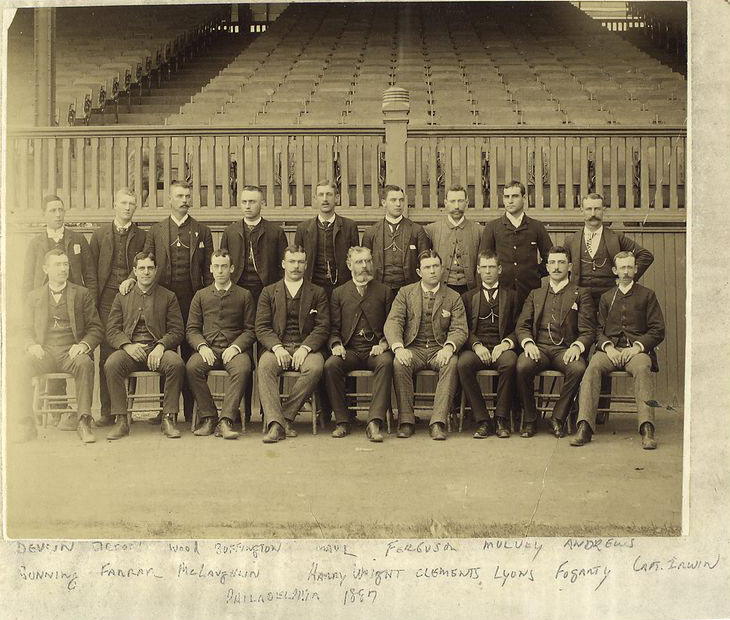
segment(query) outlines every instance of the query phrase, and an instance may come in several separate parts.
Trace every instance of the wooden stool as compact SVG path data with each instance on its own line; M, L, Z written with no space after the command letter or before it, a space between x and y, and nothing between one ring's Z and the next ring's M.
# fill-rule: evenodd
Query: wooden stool
M599 399L599 404L602 400L608 404L603 407L598 407L597 423L604 424L608 421L609 413L619 413L636 414L637 410L635 396L634 392L628 393L613 393L615 385L614 379L632 379L631 374L626 371L617 370L609 373L608 376L612 379L611 383L612 391L607 393L602 392ZM614 405L620 405L615 408Z
M163 405L164 393L160 387L163 377L162 373L150 371L137 371L129 374L127 378L127 421L130 426L132 422L132 415L134 411L143 411L159 413L163 411ZM145 391L139 394L140 383L139 379L157 381L157 391ZM136 403L140 403L143 407L134 408ZM147 385L150 381L144 381Z
M207 378L212 398L218 413L221 411L229 376L227 371L223 370L212 370L208 372ZM191 425L191 432L195 431L199 421L199 411L197 402L194 403ZM241 417L242 429L245 433L245 415ZM213 387L210 387L212 378Z
M49 373L33 377L32 381L34 390L33 393L33 410L34 416L41 416L42 420L42 426L47 427L48 413L62 413L70 410L74 413L78 413L76 399L75 395L68 395L69 381L74 381L74 376L69 373ZM48 394L48 383L53 380L64 380L66 384L66 393L55 395ZM51 407L58 404L61 407Z
M415 373L414 378L414 402L413 407L415 413L419 411L427 411L432 412L433 408L433 400L435 396L435 388L432 390L417 390L418 380L420 378L434 377L438 381L439 372L429 369L424 369ZM450 409L447 415L447 431L451 433L452 413Z
M356 392L351 392L347 391L347 381L345 387L345 397L352 399L353 404L348 403L348 409L356 411L369 411L369 404L372 400L372 391L364 391L360 392L356 387ZM372 378L374 373L369 370L355 370L347 373L345 377L349 378L359 379ZM391 434L391 424L392 412L390 408L386 411L386 422L388 434ZM364 401L363 405L359 401Z
M319 421L321 428L324 429L324 421L318 409L317 395L316 394L317 390L316 387L309 397L312 409L312 431L315 436L317 433L317 422ZM279 381L280 399L284 400L288 398L288 394L284 390L284 382L285 378L296 378L300 376L300 372L296 371L284 371L279 376ZM261 412L262 422L262 432L266 433L266 423L263 409Z

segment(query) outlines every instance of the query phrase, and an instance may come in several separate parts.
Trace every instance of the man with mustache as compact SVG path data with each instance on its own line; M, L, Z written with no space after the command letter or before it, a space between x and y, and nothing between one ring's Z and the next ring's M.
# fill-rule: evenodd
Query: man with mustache
M444 203L446 217L426 226L425 231L431 241L433 249L443 257L444 263L441 281L461 295L477 286L476 265L483 228L479 223L469 220L465 216L469 203L466 189L460 185L453 185L446 190Z
M602 376L614 370L624 369L633 376L638 418L638 427L642 440L642 449L653 450L657 445L654 435L654 409L647 403L652 399L650 372L658 370L655 347L664 340L665 328L663 314L653 291L636 283L634 279L637 272L636 258L629 252L619 252L615 257L614 273L618 278L617 286L604 293L600 300L597 350L592 357L581 384L577 433L570 443L574 446L582 446L589 442L596 427L596 417Z
M373 280L372 255L368 248L355 246L348 249L347 264L353 279L334 290L331 300L331 329L329 343L332 354L325 363L324 372L328 394L335 414L336 426L331 437L342 438L350 433L350 420L345 400L345 382L347 373L354 370L369 370L373 372L373 386L366 435L371 442L383 442L381 427L390 406L390 399L393 368L393 357L383 333L383 328L392 303L392 289L381 283Z
M551 431L557 437L563 437L563 425L586 368L583 356L593 343L595 336L595 310L590 292L577 286L568 279L571 263L569 249L556 245L549 250L547 264L549 278L541 287L530 292L518 320L516 330L517 338L524 351L518 358L516 367L517 383L524 414L521 437L531 437L535 434L537 414L534 395L534 377L540 372L547 369L558 370L566 376L550 419Z

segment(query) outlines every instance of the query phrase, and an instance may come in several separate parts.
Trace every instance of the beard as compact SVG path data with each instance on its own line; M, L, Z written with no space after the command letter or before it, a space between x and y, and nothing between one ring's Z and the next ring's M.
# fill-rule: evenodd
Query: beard
M372 273L362 273L362 272L352 279L359 285L363 286L367 284L374 279Z

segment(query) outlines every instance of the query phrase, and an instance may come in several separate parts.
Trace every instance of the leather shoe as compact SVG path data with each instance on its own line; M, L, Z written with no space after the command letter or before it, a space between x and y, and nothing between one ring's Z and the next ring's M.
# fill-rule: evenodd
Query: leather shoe
M263 441L265 443L275 443L286 438L286 434L284 428L277 422L272 422L269 427L267 434L264 436Z
M73 412L64 413L58 425L58 429L62 431L77 431L79 421L78 414Z
M229 418L221 418L215 430L215 437L223 437L224 439L233 440L237 439L241 434L233 429L232 422Z
M114 416L110 415L102 415L99 419L94 421L94 425L99 428L104 427L110 426L114 425L115 421Z
M293 438L298 436L298 432L294 429L293 424L294 423L288 420L285 420L285 433L286 437L288 437Z
M499 438L509 438L511 433L509 429L505 424L505 420L500 417L496 417L496 436Z
M155 416L147 420L148 423L152 425L160 425L163 419L163 415L164 414L160 413Z
M167 415L163 417L161 425L161 432L167 437L172 439L181 437L181 433L177 428L175 424L171 415Z
M130 431L126 415L116 415L116 422L114 426L107 435L106 438L108 440L116 440L128 435Z
M91 429L91 424L92 418L88 415L84 415L79 418L77 429L77 433L81 440L85 443L95 443L96 439Z
M350 431L349 430L349 425L344 423L338 423L333 431L332 430L331 436L334 438L342 438L348 435Z
M565 436L563 429L563 421L555 418L551 416L548 420L549 422L552 434L557 438L561 438Z
M654 427L650 422L646 422L641 425L640 431L642 438L642 448L646 450L653 450L657 448L657 443L654 437Z
M403 423L399 425L397 434L397 438L409 438L414 434L415 430L415 425L410 423Z
M588 422L581 420L578 424L577 431L574 437L571 439L570 444L572 446L579 447L584 445L590 442L592 437L592 430Z
M372 420L367 424L366 431L366 436L370 441L379 443L383 441L383 436L380 430L380 424L378 420Z
M521 433L521 437L526 438L534 436L536 432L536 426L535 422L526 422L523 426Z
M483 420L479 425L477 429L473 435L473 438L480 439L489 437L492 433L491 423L487 420Z
M429 426L430 435L433 440L442 441L448 439L444 430L444 424L437 422Z
M207 436L212 435L216 427L216 422L214 417L205 417L202 421L201 425L193 431L193 434L197 436Z

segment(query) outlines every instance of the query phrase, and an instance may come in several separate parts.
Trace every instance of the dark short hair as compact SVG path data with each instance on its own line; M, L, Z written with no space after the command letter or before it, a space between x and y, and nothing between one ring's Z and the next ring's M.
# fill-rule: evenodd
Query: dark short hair
M500 259L498 255L495 251L491 250L486 250L479 253L477 260L477 267L481 262L481 260L495 260L498 267L501 263Z
M628 258L630 257L634 259L634 263L636 263L636 259L635 254L631 251L621 251L615 255L613 261L615 266L617 264L617 260L620 259Z
M133 267L137 267L139 261L143 260L148 259L152 260L155 266L157 266L156 257L154 253L141 251L134 256L133 263Z
M294 244L289 244L285 249L282 257L282 261L284 259L287 253L293 254L294 253L304 253L306 257L306 251L303 246Z
M226 249L221 249L223 248L216 250L212 253L212 257L210 258L216 257L229 258L229 263L232 264L232 258L228 250Z
M48 260L51 256L64 256L68 258L68 256L64 249L57 248L53 248L45 253L43 263L45 265L47 264Z
M41 205L42 211L44 213L46 212L48 204L58 201L64 204L62 199L56 195L47 195L43 197Z
M525 196L526 192L526 189L524 185L520 182L516 180L512 180L504 185L504 190L509 189L507 188L517 187L519 188L522 196Z
M467 191L462 185L458 184L453 184L446 188L446 190L444 195L445 199L449 192L463 192L466 199L467 197L468 200L468 193Z
M383 186L380 190L379 194L380 200L385 200L389 192L394 191L403 193L405 197L405 190L398 185L392 184L388 184Z
M427 259L434 258L438 259L441 264L443 262L441 257L434 249L428 249L430 250L425 250L421 252L418 256L418 267L420 270L422 260Z
M594 192L586 195L582 198L581 202L581 206L584 204L585 200L589 199L596 200L601 200L602 204L604 202L604 198L601 194Z
M550 247L548 254L564 254L567 258L568 262L571 262L571 256L569 248L565 246L558 245Z
M239 197L241 192L246 191L254 191L259 193L262 199L263 200L265 196L263 189L259 186L255 185L245 185L239 189Z

